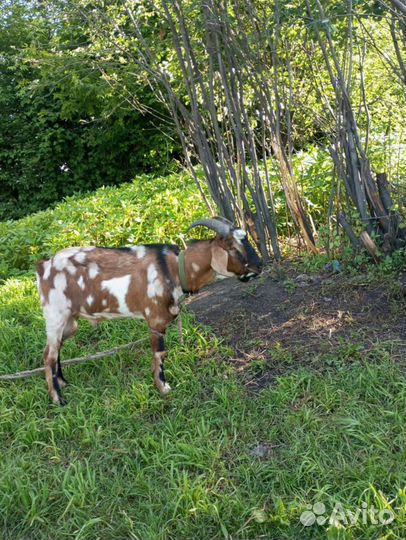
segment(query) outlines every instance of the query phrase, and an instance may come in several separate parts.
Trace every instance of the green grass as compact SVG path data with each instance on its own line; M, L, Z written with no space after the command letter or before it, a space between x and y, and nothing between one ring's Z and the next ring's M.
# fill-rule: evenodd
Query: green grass
M321 374L299 369L278 379L275 384L256 395L247 392L227 359L230 351L198 323L184 313L185 344L181 347L175 327L169 331L167 372L174 391L165 400L154 390L150 369L151 358L148 341L135 352L125 352L98 362L67 368L65 373L71 384L65 393L70 403L63 409L50 404L42 377L0 384L0 535L3 540L19 538L41 539L96 538L290 538L403 538L406 494L404 487L404 411L405 385L399 369L384 348L378 348L365 359L337 358L337 367ZM32 277L8 280L0 289L0 366L3 373L39 366L44 338L44 327ZM106 323L95 329L83 321L75 339L64 344L64 359L108 348L148 335L142 322L125 321ZM329 514L338 501L354 513L364 502L379 509L390 506L397 519L386 526L359 523L338 528L318 525L303 527L299 518L308 505L323 501ZM255 457L251 452L259 443L269 451L265 458Z
M292 351L274 349L272 357L290 369L258 394L248 390L230 360L232 352L188 313L183 314L185 343L180 345L176 328L169 330L167 374L173 392L163 399L154 388L150 371L151 357L146 324L139 321L116 321L93 328L83 320L76 337L63 346L63 359L75 357L145 338L134 352L125 351L100 361L67 368L64 372L71 385L64 391L69 404L63 409L50 404L43 377L0 383L0 539L173 539L210 538L351 539L404 538L406 512L404 424L405 381L389 344L379 342L363 357L356 341L316 359L326 367L321 371L292 367ZM52 210L0 225L0 258L4 280L0 284L0 373L11 373L40 366L46 332L33 279L34 260L70 245L96 243L116 246L133 241L177 241L192 219L204 213L189 178L182 176L147 183L147 176L120 188L103 189L85 198L73 197ZM388 525L372 524L370 519L351 525L347 516L336 526L326 523L303 527L299 516L318 502L324 503L328 517L337 502L353 514L365 504L379 510L391 508L396 519ZM259 359L250 366L252 377L261 375L268 367ZM254 455L257 447L264 449L264 456Z

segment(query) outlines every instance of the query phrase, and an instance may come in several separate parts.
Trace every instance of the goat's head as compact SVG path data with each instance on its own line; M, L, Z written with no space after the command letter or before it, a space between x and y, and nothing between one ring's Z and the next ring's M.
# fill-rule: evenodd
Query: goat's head
M215 231L217 234L216 238L212 241L211 250L212 256L211 267L219 274L225 276L237 276L240 280L245 282L259 275L262 270L262 262L249 242L245 231L236 227L229 221L223 218L217 217L198 220L189 227L204 226Z

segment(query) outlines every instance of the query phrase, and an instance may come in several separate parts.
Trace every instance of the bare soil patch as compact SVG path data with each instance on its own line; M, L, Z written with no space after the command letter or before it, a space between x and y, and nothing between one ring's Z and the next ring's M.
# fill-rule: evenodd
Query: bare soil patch
M337 361L337 351L351 362L351 358L364 356L379 346L389 351L391 355L403 363L406 356L406 304L404 296L405 275L383 283L369 282L367 275L350 276L343 273L312 275L301 274L286 262L281 270L267 269L260 278L245 284L233 279L228 279L215 283L201 292L187 299L186 304L202 323L208 325L233 348L234 356L230 360L240 372L250 373L246 383L258 389L268 385L278 376L300 366L322 369ZM259 373L254 373L257 365Z

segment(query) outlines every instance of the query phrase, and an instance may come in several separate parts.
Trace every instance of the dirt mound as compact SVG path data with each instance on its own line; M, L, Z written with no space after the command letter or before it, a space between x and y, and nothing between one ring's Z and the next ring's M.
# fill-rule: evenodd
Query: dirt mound
M368 353L377 343L390 344L391 354L403 360L406 356L406 306L402 291L402 282L370 284L365 276L351 276L340 274L310 276L299 273L287 265L278 274L272 269L266 270L260 278L245 284L233 279L228 279L215 283L198 294L187 299L186 304L200 321L210 326L234 348L235 356L231 360L241 372L254 364L259 366L259 375L253 377L251 383L257 386L268 385L277 375L301 366L322 369L330 357L333 363L338 348L349 357Z

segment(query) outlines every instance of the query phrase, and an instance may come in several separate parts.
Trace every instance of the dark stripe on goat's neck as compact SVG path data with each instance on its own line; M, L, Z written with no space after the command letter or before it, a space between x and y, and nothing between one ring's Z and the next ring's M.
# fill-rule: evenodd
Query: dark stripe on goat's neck
M155 252L158 268L160 269L165 280L169 280L170 286L172 290L175 286L174 280L169 268L167 258L168 246L164 245L158 245L153 248Z

